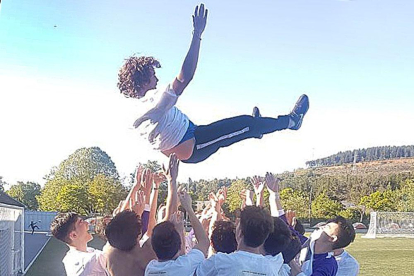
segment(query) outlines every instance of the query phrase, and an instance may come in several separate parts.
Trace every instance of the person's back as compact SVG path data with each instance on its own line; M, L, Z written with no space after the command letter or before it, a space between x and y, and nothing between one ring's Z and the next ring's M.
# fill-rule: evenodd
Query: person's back
M146 267L150 261L156 258L155 254L152 250L149 239L141 248L138 243L134 248L129 251L120 250L111 246L107 247L105 252L107 259L107 268L112 276L123 275L132 275L143 276L145 272Z

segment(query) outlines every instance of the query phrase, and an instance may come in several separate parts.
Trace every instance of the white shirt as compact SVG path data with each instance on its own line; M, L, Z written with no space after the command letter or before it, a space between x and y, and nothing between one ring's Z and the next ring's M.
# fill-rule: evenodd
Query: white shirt
M159 90L149 91L143 99L142 109L147 111L135 121L134 126L138 128L140 135L145 137L153 145L155 149L163 151L175 147L181 140L184 136L189 125L189 118L179 110L175 105L178 99L178 97L172 87L172 85L168 85L164 91Z
M238 251L230 254L218 253L205 260L197 269L197 275L200 276L214 275L227 276L273 276L273 275L277 276L283 263L282 253L275 256L265 256L244 251Z
M291 269L289 265L284 263L281 268L278 275L281 276L290 276L291 274Z
M161 262L157 260L150 261L146 268L145 272L145 276L152 276L156 275L169 276L193 276L196 270L200 263L205 259L204 254L200 250L196 249L192 249L188 254L181 256L174 260L165 261Z
M67 276L105 276L109 275L106 270L106 260L104 255L102 251L98 250L88 247L86 252L79 251L70 246L70 249L65 256L62 261L64 265L66 272Z
M337 276L354 276L358 275L359 271L359 264L356 259L352 256L346 251L344 250L340 255L336 256L335 257L336 260L338 264L338 271L336 275Z

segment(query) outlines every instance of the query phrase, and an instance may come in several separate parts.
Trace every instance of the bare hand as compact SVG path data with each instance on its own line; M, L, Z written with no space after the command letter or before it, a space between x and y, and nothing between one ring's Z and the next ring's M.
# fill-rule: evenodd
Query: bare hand
M263 192L265 184L262 178L258 176L254 176L251 180L251 182L252 184L256 195L261 195Z
M223 187L219 189L216 195L217 199L218 197L218 202L221 207L224 203L227 197L227 187Z
M166 170L163 164L163 171L167 179L175 181L178 175L178 173L179 161L177 157L174 153L170 155L168 170L167 168Z
M153 176L154 188L159 188L159 187L162 182L166 181L166 178L164 174L162 173L164 172L156 172L158 173L154 173Z
M192 200L190 196L185 190L183 187L179 187L177 192L178 194L179 199L181 203L181 205L187 212L191 210L192 210Z
M174 224L175 228L180 235L182 235L179 233L183 233L184 229L184 222L183 215L181 211L176 211L178 212L173 213L170 218L170 221Z
M203 33L206 26L207 17L208 13L208 10L204 8L204 4L201 4L199 8L199 6L196 6L194 14L192 17L193 18L193 22L194 32L198 34L200 37L202 33Z
M135 212L137 215L141 216L144 211L145 207L145 196L143 191L137 191L134 196L130 198L129 207L130 210Z
M142 191L144 192L145 196L145 197L149 199L150 194L153 183L153 174L149 168L145 169L142 175L142 179L141 183Z
M276 178L275 177L274 175L268 172L267 171L265 178L265 182L268 189L269 193L272 193L279 194L280 188L279 189L279 184L280 180Z

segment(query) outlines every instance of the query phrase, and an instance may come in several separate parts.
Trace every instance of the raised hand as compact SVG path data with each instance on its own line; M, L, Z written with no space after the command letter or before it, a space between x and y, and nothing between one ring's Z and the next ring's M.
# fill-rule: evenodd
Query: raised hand
M129 208L130 210L135 212L137 215L141 216L145 208L145 196L143 191L137 191L134 196L130 198L129 204Z
M206 26L208 11L209 10L205 9L204 4L201 4L199 8L199 6L196 6L195 11L193 17L192 15L193 21L194 33L198 35L200 38Z
M253 184L254 191L256 195L261 195L263 192L265 184L262 178L258 176L254 176L251 180L252 186Z
M143 171L141 182L142 191L144 192L145 197L149 200L150 195L152 186L153 184L153 174L150 169L149 170L148 168Z
M183 187L179 187L177 193L178 191L178 196L181 203L181 206L188 212L192 210L192 200L190 196Z
M178 175L178 173L179 161L177 157L174 153L170 155L169 164L169 165L167 169L166 170L163 164L163 171L165 175L168 180L173 180L175 181Z
M184 222L183 215L181 211L176 211L178 212L173 213L170 218L170 221L174 224L175 228L179 234L184 232Z
M265 177L265 181L267 188L270 194L271 193L279 194L280 189L279 184L280 180L278 179L272 174L268 172L267 172Z
M159 187L162 182L166 181L166 178L164 174L162 173L164 172L156 172L158 173L154 173L153 176L154 188L159 188Z
M223 187L219 189L216 195L216 196L218 200L219 205L222 206L224 203L227 197L227 187Z

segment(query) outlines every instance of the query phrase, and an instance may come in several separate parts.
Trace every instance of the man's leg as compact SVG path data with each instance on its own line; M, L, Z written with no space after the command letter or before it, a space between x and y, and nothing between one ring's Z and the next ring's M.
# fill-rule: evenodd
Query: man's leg
M309 107L308 96L302 95L297 102L293 110L289 115L281 116L277 118L261 117L258 110L255 109L254 116L243 115L218 121L208 125L202 126L198 126L195 131L195 144L192 156L186 160L181 161L185 163L197 163L203 161L216 152L222 147L226 147L243 140L250 138L261 138L265 134L290 128L296 130L300 128L303 118Z

